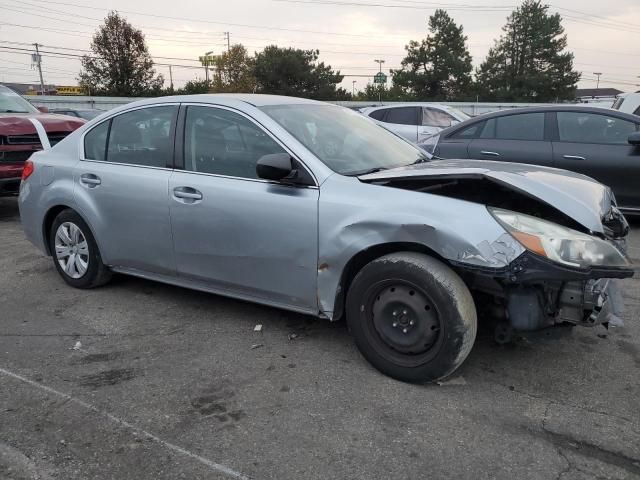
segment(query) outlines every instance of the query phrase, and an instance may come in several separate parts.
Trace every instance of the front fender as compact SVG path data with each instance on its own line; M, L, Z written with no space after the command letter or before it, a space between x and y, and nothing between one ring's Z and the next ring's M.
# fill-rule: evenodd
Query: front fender
M523 247L496 222L484 205L430 194L385 186L361 183L356 179L335 175L323 183L320 198L319 219L318 303L321 314L333 319L336 295L340 292L342 274L349 261L362 251L386 244L419 244L444 259L479 267L500 268L507 266L524 251Z

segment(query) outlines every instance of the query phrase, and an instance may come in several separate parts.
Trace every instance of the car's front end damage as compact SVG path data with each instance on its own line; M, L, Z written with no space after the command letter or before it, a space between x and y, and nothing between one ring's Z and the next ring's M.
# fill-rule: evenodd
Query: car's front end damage
M486 205L491 215L505 232L496 238L488 238L468 249L454 252L445 250L445 257L466 283L474 295L476 306L481 316L499 320L496 338L500 341L507 341L511 331L531 331L561 323L592 326L618 320L623 309L618 280L633 276L634 270L625 250L625 238L629 230L626 220L618 210L610 189L584 176L548 168L496 162L462 161L443 161L377 173L360 178L365 182L428 193Z

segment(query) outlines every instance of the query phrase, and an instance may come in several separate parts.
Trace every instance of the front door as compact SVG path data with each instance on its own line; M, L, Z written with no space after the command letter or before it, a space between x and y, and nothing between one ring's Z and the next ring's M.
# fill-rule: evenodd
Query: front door
M603 114L586 112L575 112L557 112L558 130L556 140L553 144L555 166L587 175L612 188L619 206L625 208L640 209L640 194L638 190L638 178L640 174L640 148L628 144L629 135L637 131L638 125L632 122Z
M256 173L256 162L262 155L285 152L284 148L267 133L243 114L222 107L187 106L184 130L184 170L175 170L169 182L170 208L175 256L179 275L194 281L201 282L220 292L314 313L318 311L316 289L317 265L317 215L319 190L315 187L285 185L258 179Z
M163 105L137 109L120 114L97 125L85 135L83 159L79 162L74 173L74 191L81 213L93 230L105 263L113 266L168 275L175 275L169 216L168 184L171 170L175 121L178 105Z

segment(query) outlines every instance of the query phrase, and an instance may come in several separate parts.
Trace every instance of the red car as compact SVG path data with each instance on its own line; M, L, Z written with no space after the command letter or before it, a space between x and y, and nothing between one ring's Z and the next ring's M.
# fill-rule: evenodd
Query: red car
M85 120L78 118L60 115L51 115L40 111L14 91L0 84L0 196L16 195L18 191L25 160L29 158L33 152L44 149L35 125L30 119L36 119L43 127L50 145L54 145L83 124Z

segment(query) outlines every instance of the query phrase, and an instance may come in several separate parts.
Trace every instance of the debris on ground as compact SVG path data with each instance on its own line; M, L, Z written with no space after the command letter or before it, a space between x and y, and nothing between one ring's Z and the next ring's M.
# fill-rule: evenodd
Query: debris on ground
M264 346L264 344L254 344L249 348L252 350L260 348Z
M261 332L263 327L262 324L258 324L254 327L254 331L257 332Z
M467 383L463 376L460 376L446 380L437 382L438 386L460 385L467 385Z
M292 333L288 334L288 340L292 340L297 338L298 336L298 334L296 333Z
M74 346L69 349L74 350L76 351L81 350L82 346L81 342L79 341L77 341Z

